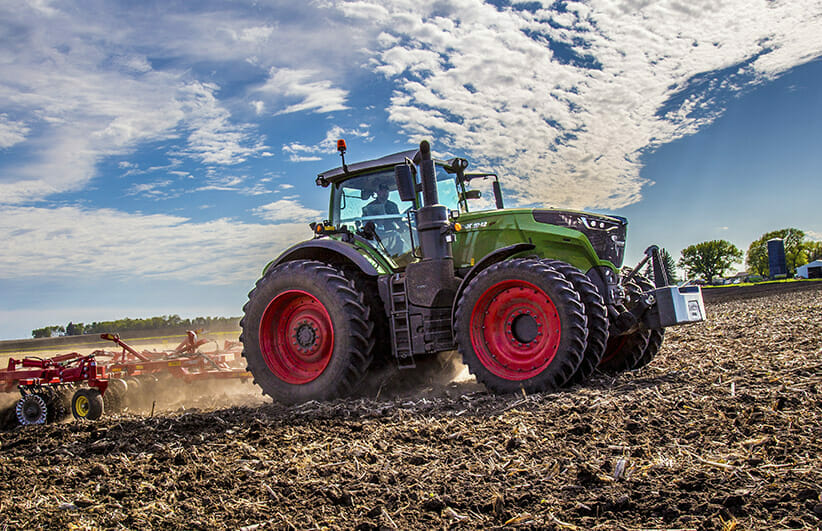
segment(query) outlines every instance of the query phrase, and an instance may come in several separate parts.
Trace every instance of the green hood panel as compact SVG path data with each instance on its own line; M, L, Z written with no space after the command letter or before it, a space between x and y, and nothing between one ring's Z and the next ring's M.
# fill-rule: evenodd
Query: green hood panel
M596 266L605 266L617 270L611 262L599 259L590 241L582 232L568 228L539 222L534 219L534 209L507 209L496 211L462 213L457 220L463 229L456 233L456 240L453 245L455 267L460 268L470 267L487 254L497 249L518 243L533 243L537 248L525 254L564 261L585 272Z

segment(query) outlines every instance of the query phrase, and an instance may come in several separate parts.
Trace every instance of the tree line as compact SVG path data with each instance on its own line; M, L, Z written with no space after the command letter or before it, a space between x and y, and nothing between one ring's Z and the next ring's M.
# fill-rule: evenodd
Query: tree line
M779 238L783 240L788 276L794 276L798 267L822 258L822 242L808 240L804 231L794 228L787 228L766 233L752 243L745 254L733 244L725 240L706 241L689 246L681 251L682 256L678 263L679 267L683 268L690 277L702 277L710 283L717 277L722 277L733 264L742 262L743 256L747 265L749 274L764 277L770 277L767 243L770 239Z
M236 317L208 317L182 318L177 314L171 315L135 319L127 318L111 321L93 322L89 324L70 322L66 325L54 325L32 330L32 338L39 338L61 336L71 336L87 334L116 333L127 331L151 330L171 328L206 329L217 326L235 326L240 318Z

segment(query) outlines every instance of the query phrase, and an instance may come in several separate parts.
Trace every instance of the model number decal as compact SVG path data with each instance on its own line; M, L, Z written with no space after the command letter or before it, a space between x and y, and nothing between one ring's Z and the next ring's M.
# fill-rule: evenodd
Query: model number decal
M477 222L467 223L463 225L464 229L467 230L474 230L484 228L488 225L488 221L479 221Z

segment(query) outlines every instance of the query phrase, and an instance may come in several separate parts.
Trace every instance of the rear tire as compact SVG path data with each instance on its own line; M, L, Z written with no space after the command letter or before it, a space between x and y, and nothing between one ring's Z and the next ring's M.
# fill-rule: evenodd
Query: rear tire
M561 273L536 259L513 259L492 265L477 275L466 288L457 305L455 324L455 337L460 352L471 373L490 390L497 393L509 393L518 391L537 392L556 390L568 381L581 362L586 344L586 319L579 295Z
M565 385L569 386L582 383L588 380L597 368L604 354L608 340L608 333L609 325L606 308L603 299L595 285L582 273L574 267L567 263L555 260L542 260L547 264L561 273L573 284L574 288L579 294L584 307L587 324L587 338L585 351L580 365Z
M297 260L279 265L269 270L250 293L241 324L245 358L256 383L266 394L283 403L297 403L313 400L327 400L350 394L362 379L371 362L374 343L373 325L369 318L370 310L363 296L339 269L317 261Z
M615 373L629 370L637 364L641 358L647 347L650 335L650 331L646 328L640 328L628 334L610 337L605 352L598 368L605 372Z

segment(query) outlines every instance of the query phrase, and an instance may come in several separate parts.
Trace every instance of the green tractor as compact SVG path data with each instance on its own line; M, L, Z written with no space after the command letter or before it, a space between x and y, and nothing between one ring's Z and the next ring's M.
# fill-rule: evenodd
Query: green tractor
M373 368L390 364L401 370L431 370L439 356L457 351L475 378L494 393L549 391L586 381L595 370L619 371L637 368L652 361L662 342L664 327L704 320L705 311L699 286L669 287L656 246L650 247L640 265L622 274L627 221L619 217L557 209L505 209L497 175L467 172L467 159L432 160L429 142L422 141L419 149L349 165L345 164L345 142L337 142L343 165L317 176L317 185L331 189L329 219L311 225L315 238L292 246L266 266L244 308L241 338L248 367L263 392L284 403L329 399L354 393ZM496 209L471 211L481 194L468 186L473 179L491 180ZM650 259L654 282L636 273Z

